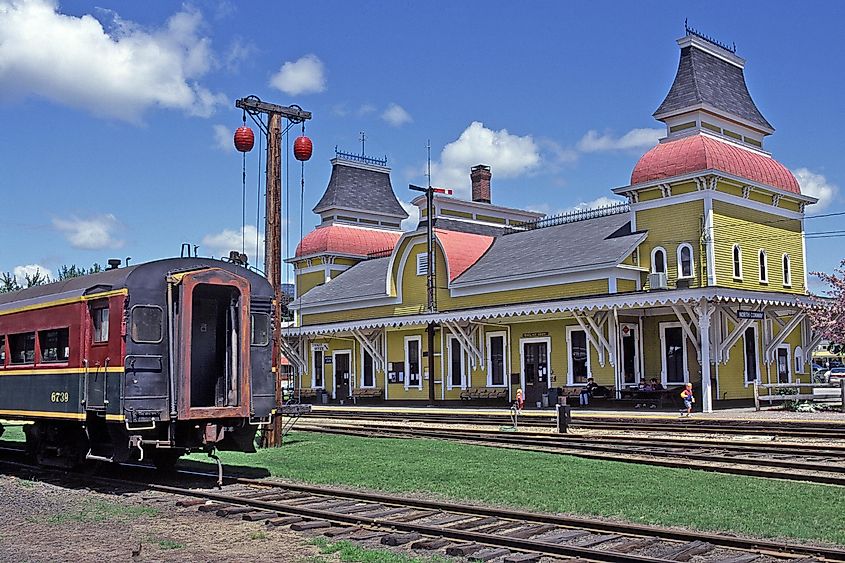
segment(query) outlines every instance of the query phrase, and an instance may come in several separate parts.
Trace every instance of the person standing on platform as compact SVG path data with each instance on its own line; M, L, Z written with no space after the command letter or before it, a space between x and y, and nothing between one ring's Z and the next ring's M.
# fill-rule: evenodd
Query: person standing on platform
M695 400L692 383L686 383L684 390L682 391L680 395L684 403L685 411L683 409L681 412L681 416L689 417L691 413Z

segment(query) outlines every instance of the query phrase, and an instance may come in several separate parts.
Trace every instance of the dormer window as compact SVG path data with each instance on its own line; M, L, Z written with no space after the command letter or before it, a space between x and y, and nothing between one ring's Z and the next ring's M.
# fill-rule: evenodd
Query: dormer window
M767 254L765 250L761 249L759 251L759 279L760 283L768 283L767 260Z
M790 256L787 254L783 254L782 258L783 278L783 287L791 287L791 269Z
M651 257L652 273L666 273L667 269L666 260L666 254L665 250L661 247L657 247L653 249Z
M693 260L693 250L691 245L687 243L679 245L677 252L678 264L678 278L689 278L694 277Z
M732 253L733 257L733 278L738 280L742 280L742 255L741 248L738 244L734 244Z

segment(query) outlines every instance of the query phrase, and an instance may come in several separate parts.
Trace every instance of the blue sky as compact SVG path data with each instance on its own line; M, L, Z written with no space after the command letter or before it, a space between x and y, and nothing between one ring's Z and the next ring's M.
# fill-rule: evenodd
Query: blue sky
M364 2L238 3L233 1L104 3L0 0L0 151L3 220L0 224L0 272L36 264L52 272L63 263L87 264L130 255L135 262L176 255L183 241L201 245L200 253L218 255L241 240L241 156L231 148L231 135L242 119L233 100L251 94L282 104L298 104L315 115L306 127L316 149L305 169L305 233L318 222L310 211L326 186L335 149L360 151L359 131L366 131L368 154L388 157L395 191L402 201L412 199L406 184L425 182L426 141L430 138L436 183L467 190L469 166L482 162L493 165L493 203L556 212L611 196L610 189L627 184L636 159L655 143L663 126L651 117L674 78L684 21L724 42L736 42L739 55L747 59L746 75L752 96L776 130L765 147L797 174L805 190L823 196L820 208L807 210L809 215L843 210L845 178L841 133L845 126L840 94L845 77L839 27L845 14L843 3L731 2ZM808 240L809 268L830 271L844 256L841 237ZM247 155L247 233L254 249L258 150ZM291 252L299 236L299 166L291 169ZM808 219L807 232L839 230L841 217Z

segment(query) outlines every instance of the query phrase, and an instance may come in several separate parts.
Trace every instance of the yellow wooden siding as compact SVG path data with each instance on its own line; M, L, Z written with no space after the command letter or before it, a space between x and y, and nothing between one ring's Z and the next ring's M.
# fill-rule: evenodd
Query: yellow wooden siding
M685 194L694 192L698 191L695 181L688 181L671 185L671 192L673 196Z
M644 317L643 322L643 354L644 372L640 375L648 380L655 378L660 382L662 371L662 352L660 336L660 324L667 322L678 322L674 315L653 317ZM687 365L690 381L700 383L701 379L700 365L693 345L684 332L686 345Z
M579 296L601 295L608 293L608 282L606 278L596 280L557 285L505 291L492 292L476 295L442 299L439 298L438 305L439 310L450 310L484 306L490 306L511 303L515 304Z
M407 330L392 330L387 332L387 344L388 348L387 361L391 363L403 363L402 369L404 374L405 349L405 337L419 337L421 342L421 352L420 356L422 379L422 389L411 388L405 391L404 382L389 383L388 400L416 400L429 399L429 381L424 376L428 368L428 358L426 354L428 350L427 341L427 335L424 329L417 328ZM435 382L441 379L440 374L440 330L436 330L435 335L435 370L434 374ZM436 384L436 397L440 398L440 384Z
M319 285L325 284L325 274L322 270L317 272L312 272L295 275L296 289L297 297L301 296L306 293L311 289Z
M648 237L639 247L640 265L652 271L651 254L654 248L660 246L666 251L667 263L667 276L669 280L669 288L674 287L678 276L677 250L679 245L685 242L693 247L693 266L695 277L690 280L690 287L698 287L702 285L702 279L706 279L703 273L702 249L700 239L703 214L703 200L668 205L658 208L636 211L636 224L638 230L648 230Z
M450 216L462 218L466 218L470 219L473 217L472 213L448 209L441 209L441 215L446 216ZM436 226L436 221L435 224Z
M492 223L505 224L506 222L506 218L483 215L480 214L475 216L478 221L490 222Z
M805 293L804 280L803 247L800 221L785 219L779 216L715 200L713 204L714 218L714 242L717 282L718 286L755 290ZM733 276L733 244L739 244L742 251L742 280L735 280ZM760 284L758 254L760 249L765 249L768 259L768 284ZM783 286L783 275L782 256L786 252L790 257L792 288Z
M636 282L632 280L626 280L618 279L616 283L617 283L617 292L622 293L628 292L632 292L636 291Z

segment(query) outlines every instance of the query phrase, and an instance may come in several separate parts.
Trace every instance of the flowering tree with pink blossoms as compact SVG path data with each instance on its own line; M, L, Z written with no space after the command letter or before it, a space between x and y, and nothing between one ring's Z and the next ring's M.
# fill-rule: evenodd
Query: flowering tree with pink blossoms
M843 260L838 267L834 269L834 273L815 272L811 273L829 285L829 289L825 292L828 298L815 297L815 303L808 311L814 330L831 343L831 352L836 353L845 348L845 260Z

